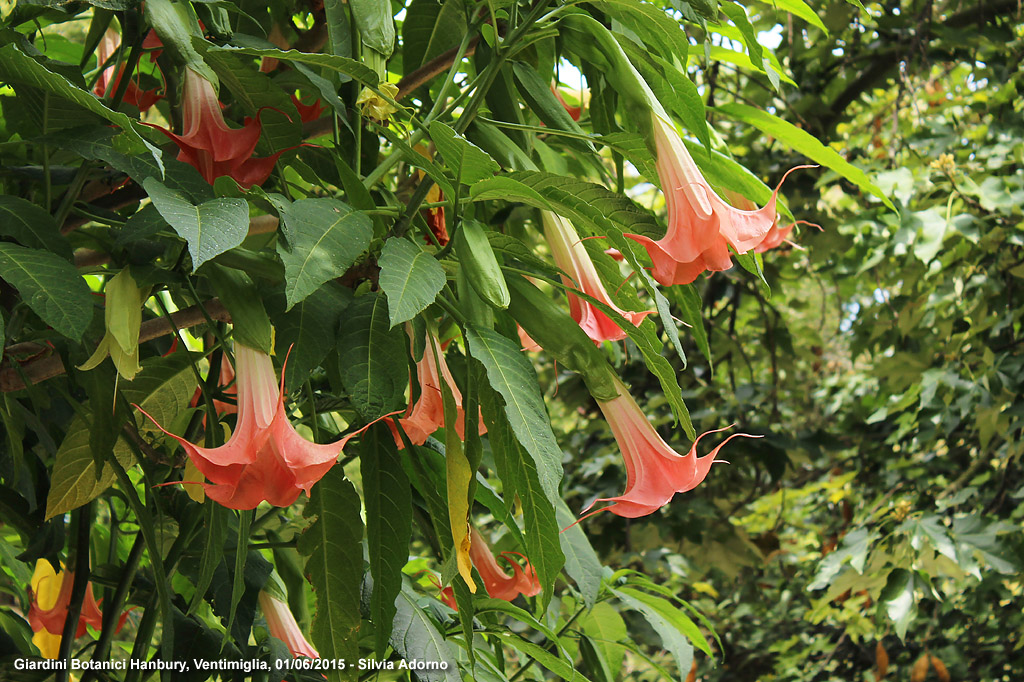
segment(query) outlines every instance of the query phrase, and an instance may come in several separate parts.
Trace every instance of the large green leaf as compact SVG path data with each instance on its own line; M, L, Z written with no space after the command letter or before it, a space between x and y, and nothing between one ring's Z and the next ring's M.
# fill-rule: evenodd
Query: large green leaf
M76 508L96 498L116 481L116 475L110 466L104 466L98 476L90 447L89 423L76 416L72 421L57 453L47 500L46 518L48 519ZM142 370L133 381L120 383L121 393L126 401L139 406L166 428L186 406L195 390L195 379L184 353L167 358L150 358L142 362ZM125 469L135 463L130 446L121 438L114 447L114 454ZM157 427L135 410L135 420L141 433L157 433Z
M11 237L23 246L30 248L47 250L69 259L72 252L68 241L64 238L51 214L37 205L19 197L11 196L0 196L0 236Z
M435 121L429 125L430 136L440 154L448 166L459 180L464 184L471 184L491 177L500 170L500 166L484 151L469 141L449 126L443 123Z
M443 268L433 256L408 240L400 237L393 237L386 242L378 262L381 270L378 282L388 298L388 305L391 325L395 326L412 318L432 303L446 283L446 276Z
M383 294L376 293L356 297L347 309L338 342L341 383L359 414L368 421L394 411L404 404L405 391L409 381L408 369L405 360L408 343L405 333L401 328L392 328L388 320L387 303Z
M470 354L484 365L490 385L502 396L506 416L518 440L532 458L537 470L538 482L545 496L554 505L560 498L558 488L562 475L561 461L562 452L555 439L532 365L516 344L492 330L470 327L467 331L467 340Z
M593 606L599 594L603 569L601 562L582 528L564 500L560 500L555 504L556 522L563 529L559 536L562 552L565 558L565 570L576 583L585 603L589 606Z
M271 58L325 68L348 76L369 86L377 86L379 79L375 72L356 60L347 57L317 53L305 53L294 50L225 46L227 47L211 48L210 53L219 51L266 58Z
M369 217L337 199L318 198L301 200L289 205L282 213L284 232L288 242L287 248L278 241L278 251L284 263L286 278L285 288L288 309L305 298L327 281L343 274L367 248L373 235L372 221Z
M595 5L616 19L647 43L651 48L667 57L675 56L680 62L685 63L688 52L689 43L686 33L679 21L671 17L661 8L653 4L636 0L599 0Z
M393 53L395 38L395 29L392 8L389 0L350 0L349 4L355 25L358 30L363 45L379 53L385 57L389 57Z
M772 114L742 103L731 103L715 107L714 111L752 126L764 133L773 137L816 162L830 168L865 192L875 195L889 208L897 211L890 199L878 186L874 184L862 170L852 165L831 148L826 146L809 133Z
M437 0L415 0L408 5L406 16L402 27L403 43L402 64L406 75L448 49L458 45L466 31L466 22L462 0L446 0L442 3Z
M815 26L823 31L828 35L828 30L822 21L814 11L802 0L762 0L762 2L780 10L788 12Z
M640 612L662 640L663 648L670 653L676 661L679 679L690 670L693 658L693 645L680 628L684 626L682 618L696 629L696 626L680 611L663 599L633 589L623 588L616 589L612 588L612 592L626 607Z
M313 643L322 657L356 662L359 650L358 633L360 622L360 586L363 576L362 521L360 517L360 499L353 486L345 477L341 467L334 467L314 486L310 500L303 513L305 517L315 519L298 540L298 551L306 557L305 571L316 594L317 606L311 632ZM355 681L360 677L356 665L348 665L344 670L330 669L325 671L329 682Z
M285 313L285 296L277 296L268 303L269 312L276 328L275 342L276 352L280 358L289 352L285 380L286 389L295 391L309 376L335 346L341 315L352 299L351 290L334 282L328 282Z
M404 585L395 603L396 613L389 643L406 662L414 660L436 662L438 668L415 671L418 682L463 682L453 651L444 634L418 604L420 596Z
M160 214L182 238L186 240L195 270L208 260L241 244L248 233L249 223L249 209L245 200L236 198L217 198L196 205L180 191L170 189L153 177L145 180L144 187Z
M88 286L73 265L52 252L28 248L10 243L0 243L0 277L17 290L23 299L42 320L61 334L73 340L80 339L93 316L93 303Z
M396 602L402 587L402 570L408 559L412 530L412 509L410 484L401 464L401 458L390 430L381 423L370 428L362 438L359 451L367 524L367 539L373 588L370 604L370 618L375 624L375 652L378 658L383 658L391 634L391 630L396 614Z

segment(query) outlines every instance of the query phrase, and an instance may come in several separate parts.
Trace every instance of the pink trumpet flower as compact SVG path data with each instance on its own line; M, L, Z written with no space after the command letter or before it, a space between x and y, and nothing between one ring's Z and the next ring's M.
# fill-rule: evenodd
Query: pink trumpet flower
M614 503L590 514L607 510L622 517L635 518L653 513L671 501L675 494L689 492L704 480L722 447L732 439L739 436L755 438L760 436L739 433L731 435L704 457L698 457L696 453L697 444L705 435L725 430L719 429L707 432L698 437L686 455L680 455L661 438L622 383L616 378L618 396L610 401L598 403L610 426L622 453L627 475L626 491L618 497L600 499L595 501Z
M164 96L157 94L156 89L148 90L142 90L134 80L130 80L123 97L123 101L134 106L142 113L150 108ZM96 96L103 98L111 96L117 91L126 66L122 65L115 70L115 66L111 65L103 70L97 80L93 91ZM108 29L98 45L96 53L99 66L105 64L116 51L120 45L120 35L112 29Z
M785 177L794 170L814 166L796 166L785 174L766 205L757 210L745 210L733 207L717 194L700 172L673 124L656 113L651 113L656 151L656 166L668 207L668 227L665 237L656 241L642 235L626 235L644 245L653 263L653 277L664 286L692 283L703 271L723 271L732 267L729 246L739 254L747 253L765 241L776 222L777 194Z
M645 317L655 311L623 311L615 305L608 294L587 251L571 223L554 213L542 210L542 219L545 236L551 249L556 264L565 274L561 278L566 287L573 287L606 304L633 324L639 326ZM570 292L568 296L571 315L594 342L617 341L626 337L626 332L621 329L606 315L589 302Z
M253 509L264 501L276 506L289 506L303 490L308 495L311 487L334 465L338 455L346 443L358 433L353 433L332 444L316 444L306 440L290 424L284 404L284 369L279 387L276 381L272 361L267 354L235 343L237 402L237 424L227 444L214 448L199 447L167 431L146 414L162 431L179 442L197 468L210 482L204 484L205 494L225 507L236 509Z
M266 591L261 591L258 596L258 603L265 617L270 635L282 641L287 647L293 656L303 656L311 658L320 658L319 654L304 636L287 604Z
M465 415L463 407L463 398L445 361L443 351L437 337L429 329L426 336L427 342L422 357L416 364L416 380L419 385L420 396L397 421L402 427L412 444L421 445L438 429L445 426L443 400L441 389L441 380L445 382L451 391L457 408L457 420L455 428L460 438L465 438ZM392 419L386 420L392 431L397 446L401 449L405 446ZM479 419L479 434L485 434L486 430L483 420ZM406 324L406 330L410 337L414 333L412 324Z
M470 559L481 576L488 594L492 598L512 601L519 595L530 597L540 593L541 587L535 570L527 559L524 568L512 557L519 553L503 552L499 555L511 566L514 575L510 576L499 566L489 546L475 527L471 527Z
M251 158L262 131L262 126L258 118L246 117L242 128L230 128L225 122L219 101L212 83L188 67L185 71L182 111L184 134L177 135L159 126L153 126L173 140L179 148L178 160L188 163L197 169L206 181L212 184L219 176L230 176L244 189L263 183L269 176L281 152L262 158Z
M778 215L776 215L775 221L762 242L752 250L756 253L763 253L769 250L776 248L786 241L796 225L806 225L822 229L819 225L807 221L799 220L780 228ZM757 209L756 204L739 193L726 190L725 195L738 208L748 210Z

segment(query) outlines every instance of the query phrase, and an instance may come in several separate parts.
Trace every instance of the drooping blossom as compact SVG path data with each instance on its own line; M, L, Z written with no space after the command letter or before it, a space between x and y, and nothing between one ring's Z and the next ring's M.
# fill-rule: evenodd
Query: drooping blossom
M488 595L493 598L512 601L519 595L530 597L540 593L541 587L535 570L527 559L523 568L514 557L519 553L503 551L500 555L511 567L513 573L510 577L497 561L489 546L476 528L472 526L471 533L470 559L481 576Z
M572 119L572 120L577 122L580 120L582 112L582 103L578 106L572 106L567 103L559 90L552 84L551 90L554 95Z
M338 455L353 433L336 442L328 444L312 443L296 432L290 423L284 404L283 370L280 386L276 382L272 361L267 354L235 343L237 401L237 424L227 443L215 448L199 447L157 425L162 430L181 444L191 460L209 481L204 486L206 494L221 505L235 509L253 509L264 501L276 506L287 506L293 503L302 491L309 493L311 487L334 465Z
M652 123L656 152L656 167L668 207L668 228L664 237L656 241L642 235L626 235L644 245L653 263L653 277L663 285L686 284L694 281L703 271L723 271L732 267L730 247L740 254L749 252L765 240L776 221L776 202L780 183L765 206L755 210L745 210L734 207L720 197L702 175L673 124L657 113L652 112ZM801 168L810 166L797 166L786 173Z
M230 176L244 189L263 183L269 176L282 151L267 157L253 158L253 153L262 131L262 126L258 118L247 117L241 128L230 128L224 120L220 103L212 83L191 68L186 68L182 103L183 135L177 135L159 126L154 126L174 141L179 148L178 160L188 163L197 169L206 181L212 184L217 177Z
M675 494L689 492L704 480L722 447L734 437L761 437L738 433L730 436L703 457L698 457L696 453L697 445L704 436L724 430L718 429L704 433L697 438L686 455L680 455L661 438L621 381L615 378L618 396L610 401L598 403L621 450L627 474L626 491L618 497L600 499L595 501L613 503L602 509L627 518L636 518L653 513L669 502Z
M545 236L556 264L565 273L561 279L567 287L575 288L606 304L637 327L651 311L624 311L614 304L606 290L587 251L571 223L551 211L541 211ZM598 343L605 341L617 341L626 337L626 332L621 329L606 315L587 301L569 291L568 296L571 315L592 340Z
M122 101L137 107L141 113L151 108L157 101L163 98L156 89L142 90L133 78L127 85ZM111 96L117 91L126 66L123 64L115 69L115 65L104 68L96 82L93 91L97 97L106 98ZM115 53L120 45L121 37L114 29L108 28L98 45L96 53L99 66L103 66ZM143 47L149 40L148 35Z
M446 228L445 206L432 206L420 211L421 215L425 220L434 238L433 242L428 235L423 238L427 244L436 244L443 247L449 242L450 238ZM444 201L444 196L439 186L435 182L425 197L425 203L438 204ZM416 151L429 160L433 158L433 148L420 144L415 147ZM415 174L417 181L422 182L425 177L425 172L418 167Z
M517 323L517 331L522 350L529 352L538 352L544 349L519 325Z
M405 414L397 419L412 444L421 445L438 429L445 426L443 400L441 386L442 379L451 391L457 408L457 421L454 427L460 438L465 438L465 416L462 396L448 367L439 341L435 334L428 329L426 336L427 341L421 358L416 365L416 380L419 390L419 396L415 403L409 405ZM404 445L395 425L395 420L388 419L387 422L392 431L397 446L401 449ZM481 418L478 422L480 435L486 432L486 428ZM406 330L411 338L414 333L413 325L406 323Z
M772 226L762 242L752 249L756 253L763 253L779 246L787 240L794 227L799 224L821 228L816 224L801 220L795 221L784 227L780 227L778 213ZM755 203L737 192L726 190L725 195L738 209L751 210L758 208Z
M30 583L31 602L28 619L34 632L33 641L44 658L57 659L63 630L69 609L73 589L74 573L63 570L56 573L48 560L40 559L36 564ZM97 630L102 628L102 616L92 593L91 583L87 585L75 635L76 638L85 635L87 625Z
M258 596L258 601L260 608L264 615L270 635L284 643L293 656L303 656L311 658L320 658L319 654L311 644L306 639L298 625L287 603L274 596L264 589Z
M430 575L428 578L433 585L439 590L439 597L440 601L453 610L459 611L452 586L442 587L440 580L435 575Z

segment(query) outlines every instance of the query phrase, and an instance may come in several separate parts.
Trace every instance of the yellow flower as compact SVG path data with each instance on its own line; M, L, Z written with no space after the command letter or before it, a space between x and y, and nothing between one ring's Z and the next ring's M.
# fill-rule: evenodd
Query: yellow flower
M369 88L363 88L357 99L356 104L360 106L362 115L380 123L385 123L390 119L392 114L398 111L398 107L391 102ZM399 91L397 85L385 82L379 84L378 89L391 100L395 100Z

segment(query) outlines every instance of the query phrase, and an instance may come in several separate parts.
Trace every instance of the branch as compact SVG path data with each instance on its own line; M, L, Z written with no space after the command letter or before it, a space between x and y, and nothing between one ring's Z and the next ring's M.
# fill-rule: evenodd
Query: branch
M0 370L0 392L9 392L21 390L27 387L26 383L36 384L67 372L60 355L54 354L30 362L20 367L10 367ZM172 314L171 318L177 329L191 328L205 323L206 319L200 306L193 306ZM173 333L165 318L156 318L143 322L140 328L139 344ZM231 316L219 299L212 299L202 304L207 313L212 319L223 322L231 322ZM15 353L38 353L48 348L37 343L23 343L7 347L4 352L5 356Z

